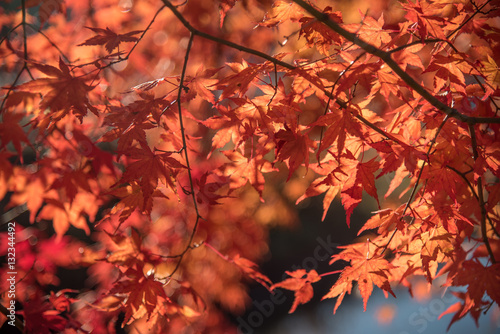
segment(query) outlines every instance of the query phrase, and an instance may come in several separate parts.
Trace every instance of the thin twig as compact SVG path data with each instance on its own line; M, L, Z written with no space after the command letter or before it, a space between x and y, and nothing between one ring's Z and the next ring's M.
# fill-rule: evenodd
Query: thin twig
M128 59L138 44L143 38L154 22L157 17L163 9L165 9L166 6L162 6L162 7L158 9L158 10L155 14L150 22L136 42L135 42L133 46L129 51L125 58L126 59Z
M267 104L267 105L269 109L270 105L277 94L278 88L278 79L277 72L278 74L277 67L277 66L278 65L274 64L274 71L275 83L273 89L274 87L274 92L271 98ZM270 78L271 84L272 87L272 81Z
M26 68L26 64L25 62L22 68L17 75L12 84L7 91L7 92L0 105L0 111L3 110L5 104L10 94L11 94L15 87L22 74Z
M405 215L407 210L410 209L411 211L410 205L416 192L425 166L428 161L430 162L430 153L432 148L435 143L440 132L444 126L449 117L450 116L446 115L437 130L431 142L428 150L426 154L426 160L424 160L421 167L414 186L410 195L407 201L404 209L401 215L403 218ZM384 247L381 253L383 254L387 249L389 245L394 237L398 229L395 229L388 241Z
M398 52L415 45L422 44L430 44L434 43L443 42L449 43L448 41L441 39L437 38L433 38L433 39L417 40L395 48L388 51L390 53L394 53Z
M193 27L183 16L177 9L176 6L172 5L168 0L162 0L162 1L191 33L191 34L196 35L201 37L215 42L221 44L225 45L237 50L252 54L261 58L268 60L274 64L279 65L285 68L290 69L295 69L295 67L285 62L279 60L262 52L252 49L246 47L226 40L209 34L201 31Z
M190 187L190 192L196 214L196 220L189 239L187 245L183 251L177 256L179 259L174 270L167 276L171 278L179 268L183 258L187 251L192 248L191 244L192 244L199 222L202 218L199 212L194 188L193 179L190 166L186 137L183 121L181 101L182 96L182 92L184 88L184 82L186 73L187 65L193 41L195 35L191 32L187 47L183 67L181 73L180 80L177 97L178 113L179 120L183 146L182 149L184 151L186 164Z
M477 8L475 12L469 17L458 27L447 35L446 38L449 39L456 33L462 29L468 22L474 18L474 16L481 12L481 11L485 6L491 2L491 0L487 0L480 8L475 7Z
M28 26L39 33L40 34L57 50L68 64L72 63L71 62L60 48L44 33L40 30L38 30L32 25L28 23L27 26Z
M363 52L354 59L339 75L336 79L331 88L325 108L323 116L324 115L326 115L330 107L330 102L332 101L333 97L333 93L335 88L339 81L344 75L360 58L366 54L367 53ZM319 143L317 157L317 158L319 162L319 158L321 145L323 138L324 127L322 127L321 130ZM338 153L341 154L341 152Z
M479 201L479 197L473 186L467 178L464 173L463 173L451 166L447 165L445 167L453 171L463 179L466 183L476 199Z
M27 61L28 59L27 36L27 32L26 25L27 27L26 16L26 7L25 0L22 0L22 16L23 34L24 54L24 60Z
M0 45L6 40L8 39L9 35L15 31L16 29L22 25L22 23L17 24L15 27L14 27L9 30L1 40L0 38Z
M478 189L477 189L481 214L481 218L480 223L483 242L484 242L492 263L495 264L496 262L487 234L486 220L487 214L484 199L482 180L482 178L480 175L477 180L477 185ZM471 136L473 155L475 162L479 156L477 148L477 140L475 132L474 125L469 124L469 131Z

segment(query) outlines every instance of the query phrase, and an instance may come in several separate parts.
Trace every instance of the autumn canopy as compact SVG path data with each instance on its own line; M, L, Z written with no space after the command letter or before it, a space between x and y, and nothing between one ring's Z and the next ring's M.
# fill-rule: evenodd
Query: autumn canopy
M236 333L236 327L227 314L241 314L249 303L246 284L253 279L273 293L280 289L294 291L291 313L313 298L315 282L329 280L332 289L322 298L335 298L334 314L346 296L359 289L364 309L375 288L393 296L396 285L412 289L412 278L421 276L431 285L439 276L459 300L444 312L453 314L451 324L468 315L477 320L500 303L500 0L325 1L203 0L20 0L1 3L0 197L2 210L0 236L0 323L28 333L114 333L116 328L135 333ZM301 269L287 272L284 281L272 282L257 265L269 253L268 237L270 228L295 222L297 205L320 197L325 216L333 200L339 199L346 213L346 221L309 223L351 225L351 217L363 198L372 197L378 208L362 226L357 241L340 247L330 263L344 263L341 273ZM60 288L60 269L82 270L86 277L85 289Z

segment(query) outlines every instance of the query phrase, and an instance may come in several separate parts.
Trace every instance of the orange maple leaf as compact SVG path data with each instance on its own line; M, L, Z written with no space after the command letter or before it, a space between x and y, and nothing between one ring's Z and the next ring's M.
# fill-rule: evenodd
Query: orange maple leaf
M256 154L250 159L244 156L238 151L223 151L223 153L231 162L224 166L224 176L228 176L230 179L230 188L233 189L240 188L246 185L248 181L257 192L258 192L261 197L264 189L265 179L263 173L268 173L274 170L270 163L264 158L262 154Z
M313 296L313 291L312 284L321 280L321 276L314 270L307 272L303 268L292 272L286 271L287 274L292 277L284 280L271 286L271 290L274 290L276 288L283 288L289 290L294 291L294 296L295 298L289 313L293 313L296 309L299 304L304 304L310 301Z
M319 126L323 126L327 128L321 140L319 149L317 152L318 159L320 154L320 153L329 148L336 140L337 144L337 151L339 156L343 152L347 135L348 134L354 135L359 137L363 137L360 124L349 111L334 108L332 112L319 117L318 120L311 124L310 127Z
M85 231L88 236L90 234L90 230L86 221L82 214L78 209L76 205L70 205L68 202L62 203L58 200L49 198L45 199L47 203L42 209L38 216L38 219L43 219L52 220L55 232L59 241L69 228L70 224Z
M293 2L278 0L273 3L273 6L269 12L265 16L263 20L260 24L262 26L269 27L273 27L284 22L288 20L297 21L303 17L303 8Z
M270 286L272 282L269 278L261 273L257 270L258 266L254 262L242 257L238 254L233 257L232 262L237 266L247 275L251 278L263 285L266 289L271 290Z
M346 159L346 161L351 161L353 169L356 173L355 177L348 178L346 183L344 185L341 194L342 203L346 211L346 217L347 225L350 226L350 217L355 207L361 202L363 189L370 195L376 199L378 204L378 199L377 190L375 186L375 178L374 173L379 169L380 163L374 159L364 163L357 160L352 160Z
M344 25L345 29L360 36L364 40L377 47L383 46L392 41L392 39L390 35L387 31L383 29L385 22L382 14L378 20L376 20L370 16L362 15L362 24L354 24Z
M204 99L215 105L215 100L214 93L208 89L210 87L216 84L219 81L216 79L210 79L222 68L208 69L204 70L202 65L200 66L196 73L194 77L187 77L185 81L185 85L192 89L195 93Z
M388 262L382 255L375 255L376 247L367 241L366 243L360 243L347 246L339 247L345 250L338 254L332 256L331 264L339 260L349 261L351 266L347 266L342 272L339 278L328 293L322 299L338 297L334 310L336 312L346 294L351 294L353 281L357 281L359 290L363 299L364 309L366 311L367 302L373 290L373 284L395 296L389 283L389 271L395 267Z
M342 43L342 37L314 18L310 17L302 17L300 20L301 25L300 36L304 37L308 43L307 47L313 45L317 47L318 51L325 55L329 55L331 46L334 44L339 45ZM324 15L328 15L329 19L340 24L342 21L342 17L340 12L332 12L332 7L327 7L323 11Z

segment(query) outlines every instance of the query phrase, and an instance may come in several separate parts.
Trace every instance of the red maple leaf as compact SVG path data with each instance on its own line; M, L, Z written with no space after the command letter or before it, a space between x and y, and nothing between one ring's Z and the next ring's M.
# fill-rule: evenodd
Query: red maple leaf
M143 32L139 30L129 32L125 34L118 34L114 32L108 28L104 29L100 28L85 27L98 34L86 40L86 41L76 46L97 45L104 45L107 51L110 53L117 47L123 42L136 42L139 38L132 36Z
M87 85L82 77L73 76L69 68L62 59L59 59L59 68L47 65L31 62L32 66L49 77L36 79L25 83L16 87L16 90L40 93L43 97L40 103L41 119L37 119L32 121L40 127L52 125L56 122L64 117L71 111L76 115L81 122L88 110L97 115L99 111L89 102L87 94L95 87ZM50 110L50 113L44 117L46 110Z
M9 112L4 112L6 113L2 113L2 121L0 124L0 148L1 146L4 150L9 142L11 142L18 153L21 159L21 163L23 162L22 157L22 149L21 142L27 143L30 147L31 145L25 132L19 124L24 116L23 114L17 114Z
M454 323L464 317L469 312L476 323L476 326L479 326L479 318L482 312L482 308L490 304L485 301L481 301L478 305L476 301L472 300L467 292L451 292L454 296L463 301L459 301L451 305L449 308L439 315L438 320L442 317L447 314L454 313L454 314L447 328L447 332Z
M276 146L277 158L280 161L287 161L289 172L287 181L289 180L293 173L304 163L307 170L309 163L309 150L314 146L314 142L309 138L308 133L304 134L298 131L293 131L287 128L279 131L275 135L277 142Z
M137 181L131 181L129 184L122 187L116 188L109 192L109 194L119 197L120 201L111 209L110 214L112 215L120 212L119 221L124 222L137 208L146 215L150 215L153 205L153 197L159 197L168 198L161 191L155 190L152 195L148 197L143 194L142 190Z
M180 162L172 157L170 152L156 154L146 145L141 143L141 148L136 147L130 148L125 152L125 155L134 161L127 166L126 170L119 183L127 183L133 181L137 181L141 188L146 202L153 194L158 185L158 181L161 180L166 185L175 191L175 187L173 179L177 172L173 169L186 168Z
M219 190L224 186L225 186L225 182L206 182L209 175L208 173L204 173L200 179L194 180L198 190L196 198L198 203L200 204L204 203L210 205L216 205L220 204L218 200L228 196L221 195Z
M500 292L498 288L498 282L500 282L500 264L496 263L488 266L484 265L477 260L468 260L463 262L462 267L452 281L455 286L467 286L467 292L475 305L479 305L483 299L485 292L495 303L500 304Z
M142 266L138 264L138 269L128 268L122 275L122 280L116 283L109 293L121 296L125 295L124 302L125 316L122 325L128 324L133 321L134 321L138 313L141 318L144 311L147 315L149 320L156 308L161 306L162 303L169 300L163 288L163 284L155 279L153 275L148 276L144 275Z
M19 313L24 316L25 322L25 328L26 332L31 333L49 334L55 332L62 332L66 329L72 328L77 330L80 329L81 325L64 311L69 311L69 305L75 301L73 299L69 299L63 294L66 292L71 292L71 290L63 290L55 294L52 291L49 301L44 300L37 294L23 304L23 309Z

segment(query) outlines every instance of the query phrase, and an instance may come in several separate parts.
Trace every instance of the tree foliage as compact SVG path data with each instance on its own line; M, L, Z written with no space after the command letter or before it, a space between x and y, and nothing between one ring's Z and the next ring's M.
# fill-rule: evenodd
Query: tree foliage
M15 267L1 266L2 314L8 315L9 272L16 271L15 300L19 310L14 325L27 332L112 332L117 321L119 326L162 333L235 331L224 314L241 312L249 300L244 282L250 277L270 290L284 288L296 293L291 312L312 298L314 282L331 278L331 273L297 270L282 282L271 282L256 265L268 251L267 236L271 226L291 224L296 218L292 204L323 194L324 214L338 195L346 211L347 225L365 193L374 198L379 208L360 230L361 241L341 247L330 262L344 261L345 267L324 298L337 298L334 313L356 284L365 307L375 285L391 295L396 284L412 288L411 277L424 276L430 284L440 275L460 300L444 313L453 313L452 323L469 314L477 321L483 312L500 303L500 116L500 2L496 0L449 0L381 1L349 11L343 2L293 0L189 1L149 0L126 1L25 0L2 5L2 36L0 43L2 86L0 137L0 196L9 211L3 214L3 231L0 254L7 257L15 247ZM81 290L57 289L59 268L87 268L89 289ZM28 210L31 225L12 224L11 213ZM88 238L71 236L81 229Z

